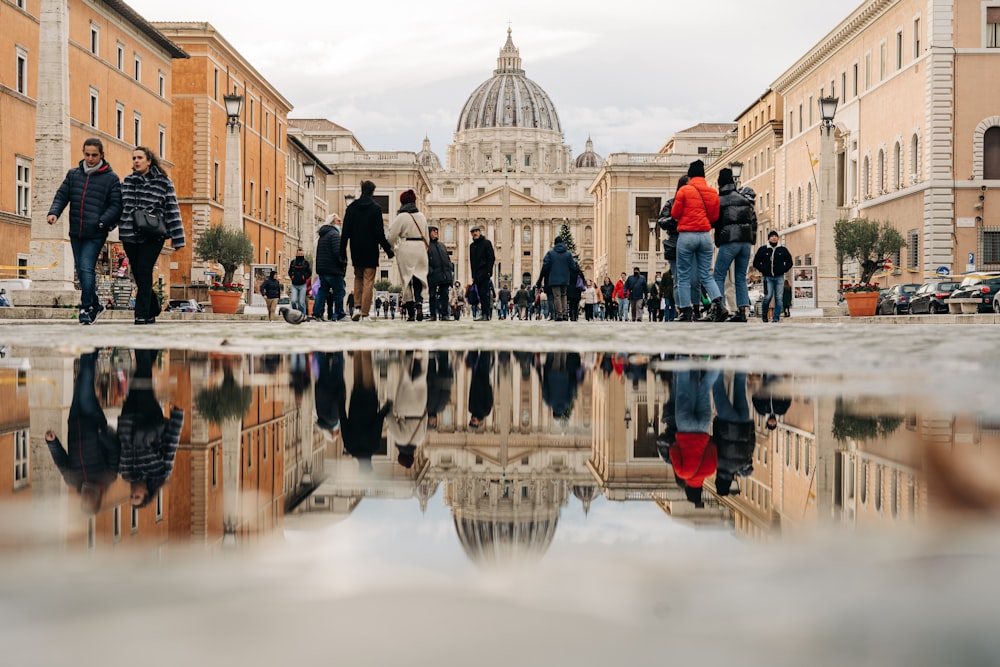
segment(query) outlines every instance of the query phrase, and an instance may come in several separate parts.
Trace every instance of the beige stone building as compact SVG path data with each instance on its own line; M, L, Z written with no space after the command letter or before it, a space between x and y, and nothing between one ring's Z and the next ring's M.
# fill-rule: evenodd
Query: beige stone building
M1000 181L1000 96L992 82L1000 68L1000 3L945 0L871 0L863 3L774 81L766 94L739 117L739 141L721 161L742 160L745 172L767 180L754 189L766 193L757 210L767 215L767 224L778 229L798 265L817 265L817 228L830 245L834 220L862 218L891 221L907 241L907 247L893 261L894 270L881 278L883 283L918 282L937 271L1000 270L1000 232L994 191ZM838 98L830 172L834 181L828 219L821 219L820 126L818 100L826 95ZM762 171L750 167L764 149ZM763 103L770 105L766 126L760 116ZM773 162L767 160L767 147L772 147ZM834 264L820 273L836 273ZM855 267L846 266L847 276L854 275Z

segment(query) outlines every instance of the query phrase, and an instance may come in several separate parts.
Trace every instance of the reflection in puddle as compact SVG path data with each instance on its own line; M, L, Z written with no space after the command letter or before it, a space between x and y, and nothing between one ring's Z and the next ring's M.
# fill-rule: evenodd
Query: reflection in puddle
M18 548L40 524L55 543L97 550L151 544L247 545L294 530L325 529L352 515L360 503L392 499L416 503L425 513L433 498L448 508L460 548L476 563L501 563L545 554L558 533L560 515L571 505L586 515L594 503L655 506L665 517L690 526L716 526L757 541L813 525L910 526L937 511L990 512L1000 504L1000 485L991 473L1000 435L997 420L981 415L941 414L904 400L814 392L815 379L729 369L716 358L558 352L350 351L258 356L113 348L71 358L44 349L6 358L0 370L2 466L13 474L4 485L0 511L12 518L1 544Z

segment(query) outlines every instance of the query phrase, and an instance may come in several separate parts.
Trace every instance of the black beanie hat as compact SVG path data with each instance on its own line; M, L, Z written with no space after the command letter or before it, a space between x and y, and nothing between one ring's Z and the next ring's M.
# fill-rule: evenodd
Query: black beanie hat
M732 170L728 168L724 168L720 170L718 178L718 185L720 186L732 184L736 184L735 183Z
M697 160L690 163L687 173L689 178L700 177L705 177L704 164L701 160Z

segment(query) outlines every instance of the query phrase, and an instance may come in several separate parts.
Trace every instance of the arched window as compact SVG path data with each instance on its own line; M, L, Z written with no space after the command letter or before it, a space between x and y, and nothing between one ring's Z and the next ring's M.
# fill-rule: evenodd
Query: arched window
M994 126L986 130L983 136L983 179L1000 179L1000 127Z
M921 180L920 171L920 139L916 133L912 135L910 143L910 165L911 183L916 183Z
M532 232L531 227L527 225L523 227L522 234L522 240L523 244L530 244L532 241Z
M797 190L796 211L796 222L799 223L803 222L803 198L802 189L800 186Z
M589 245L593 244L593 228L589 225L584 228L584 241L585 245Z
M880 195L884 193L886 188L885 167L885 152L881 149L877 153L876 172L875 176L876 180L876 194Z
M813 216L814 205L813 202L813 190L811 182L807 184L806 214L806 219L811 219Z
M793 196L791 191L789 191L787 197L786 213L787 223L789 227L793 222Z
M903 166L902 149L900 143L896 142L893 149L893 158L892 167L893 171L892 175L893 183L893 189L896 190L901 189L906 184L903 175Z
M861 187L862 193L865 198L870 198L871 194L870 181L870 164L869 157L865 156L862 164L861 183Z
M450 223L445 226L444 233L444 240L446 243L450 243L454 242L455 238L455 225Z

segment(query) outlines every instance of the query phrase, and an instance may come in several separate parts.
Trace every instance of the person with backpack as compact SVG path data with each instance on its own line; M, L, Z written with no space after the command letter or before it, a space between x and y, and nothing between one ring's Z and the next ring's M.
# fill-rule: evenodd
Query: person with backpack
M756 237L757 229L757 220L754 206L755 194L752 189L744 188L737 190L732 170L724 167L720 172L718 178L720 205L720 215L714 226L714 241L718 251L716 257L713 277L720 291L725 290L725 279L730 267L734 267L734 280L737 311L728 318L729 322L746 322L748 309L750 304L747 280L747 273L753 241Z
M298 248L295 257L290 263L288 271L288 276L291 285L290 298L290 306L295 309L303 313L308 314L307 305L307 286L312 275L312 271L310 263L304 256L304 252L302 248Z
M772 320L775 323L779 322L783 307L785 275L792 267L793 263L790 252L783 246L779 246L779 234L772 229L768 234L768 243L757 250L753 260L753 267L762 274L764 282L765 292L761 307L761 318L766 324L769 305L774 299L774 309Z

